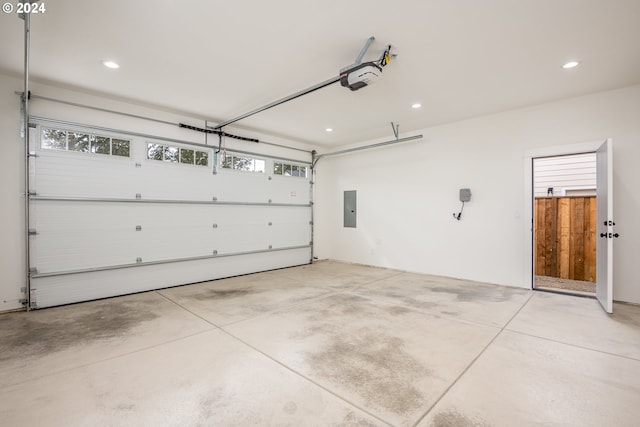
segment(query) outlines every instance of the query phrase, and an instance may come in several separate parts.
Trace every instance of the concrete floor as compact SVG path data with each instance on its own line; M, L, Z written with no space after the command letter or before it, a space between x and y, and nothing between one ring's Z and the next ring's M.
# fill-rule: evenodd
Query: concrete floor
M370 426L374 425L425 426L637 426L640 418L640 307L616 303L613 316L606 315L595 300L324 261L317 264L33 312L0 315L0 424L8 426L249 426Z

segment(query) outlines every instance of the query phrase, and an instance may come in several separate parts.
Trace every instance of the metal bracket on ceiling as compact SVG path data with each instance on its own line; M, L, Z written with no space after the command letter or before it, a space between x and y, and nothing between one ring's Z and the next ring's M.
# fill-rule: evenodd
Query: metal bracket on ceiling
M399 124L394 124L392 121L391 124L393 131L394 135L397 141L399 138Z
M375 36L371 36L366 40L365 44L361 50L354 63L353 64L348 66L341 69L340 72L341 73L344 71L349 70L361 64L364 56L371 45L375 40Z

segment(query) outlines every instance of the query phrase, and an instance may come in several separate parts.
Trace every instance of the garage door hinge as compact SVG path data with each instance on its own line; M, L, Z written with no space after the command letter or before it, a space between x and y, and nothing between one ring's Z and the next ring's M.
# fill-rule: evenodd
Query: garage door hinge
M39 157L35 152L29 152L28 155L28 157L36 158Z
M35 196L33 197L37 196L37 193L35 192L29 192L26 194L30 197Z
M218 253L218 251L217 250L213 250L212 254L215 255L219 254Z
M309 225L313 225L314 224L313 221L309 221Z
M141 200L142 198L142 197L141 193L136 193L135 197L137 201L138 200Z
M215 202L219 199L215 196L213 196L212 199L213 202Z
M142 226L141 225L137 225L136 227L136 231L140 231L142 230Z
M137 257L136 259L136 263L142 263L142 259L141 257Z
M28 300L25 298L21 299L19 299L19 303L25 306L28 304Z
M136 162L135 165L136 168L141 168L142 164L138 162Z
M29 128L36 128L37 126L37 124L35 123L29 123Z
M29 274L31 275L38 274L38 271L36 267L31 267L29 270Z
M38 234L36 229L29 229L28 231L28 235L30 236L34 236Z

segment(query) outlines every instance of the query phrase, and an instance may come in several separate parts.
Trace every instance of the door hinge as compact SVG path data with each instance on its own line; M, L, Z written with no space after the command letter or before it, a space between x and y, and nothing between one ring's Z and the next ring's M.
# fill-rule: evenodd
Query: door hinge
M28 235L31 236L36 236L38 233L36 229L29 229L28 231Z

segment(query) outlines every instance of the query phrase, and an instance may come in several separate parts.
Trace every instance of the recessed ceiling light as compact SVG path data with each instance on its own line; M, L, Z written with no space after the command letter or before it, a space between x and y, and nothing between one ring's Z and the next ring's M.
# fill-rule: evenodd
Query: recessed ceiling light
M102 62L105 67L112 69L117 69L121 66L115 62L110 60L106 60Z
M411 108L416 109L418 109L422 107L422 104L418 103L415 103L411 105Z
M334 130L331 128L326 128L325 131L327 132L331 132Z
M579 61L574 60L572 61L566 62L562 67L562 68L567 69L569 69L577 67L580 63Z

